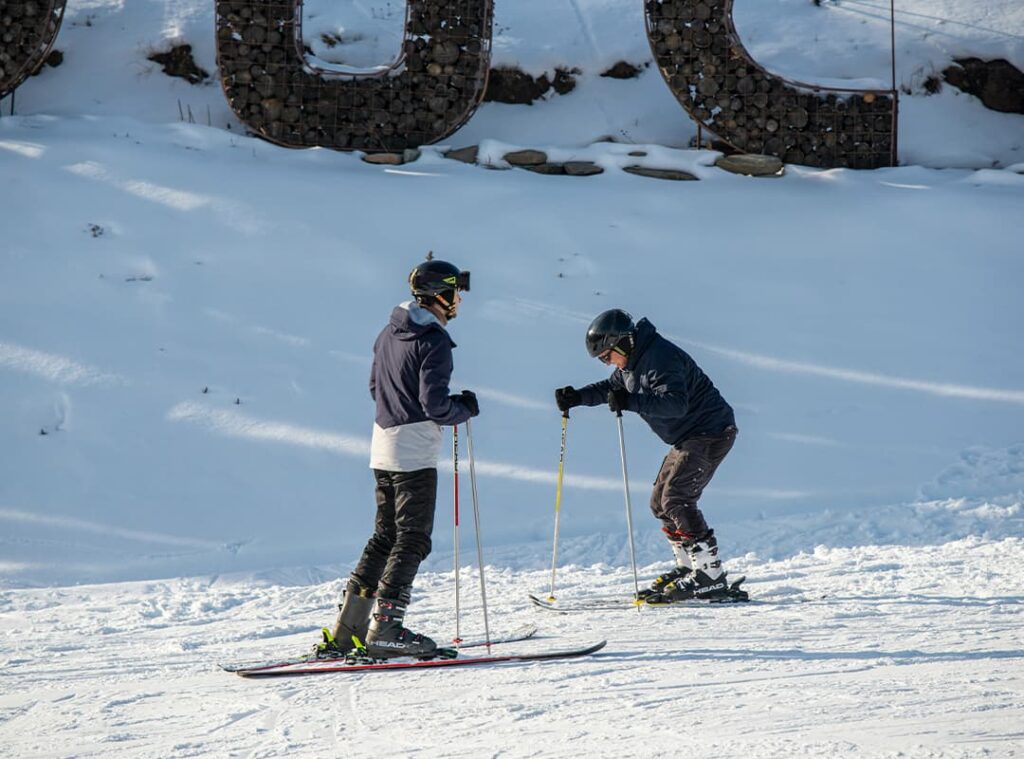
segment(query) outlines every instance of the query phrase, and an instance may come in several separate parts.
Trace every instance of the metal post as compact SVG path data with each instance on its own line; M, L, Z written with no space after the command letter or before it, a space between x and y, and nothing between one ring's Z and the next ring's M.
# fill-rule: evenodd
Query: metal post
M895 29L895 19L894 0L890 0L890 22L891 44L891 82L893 101L892 132L891 165L898 166L898 125L899 94L897 89L896 74Z

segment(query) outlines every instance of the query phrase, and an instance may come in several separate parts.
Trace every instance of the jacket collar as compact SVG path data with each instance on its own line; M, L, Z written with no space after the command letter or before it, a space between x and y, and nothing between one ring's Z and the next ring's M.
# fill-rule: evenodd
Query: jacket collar
M643 354L653 340L657 333L653 324L646 318L641 318L636 325L633 349L628 359L626 367L626 371L632 371L639 362Z

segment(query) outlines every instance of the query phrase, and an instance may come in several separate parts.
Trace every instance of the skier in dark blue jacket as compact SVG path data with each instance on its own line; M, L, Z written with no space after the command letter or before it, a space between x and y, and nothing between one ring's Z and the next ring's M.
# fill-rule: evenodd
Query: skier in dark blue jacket
M746 599L745 592L730 587L718 556L717 540L696 503L738 435L733 410L701 369L687 353L660 335L646 317L634 324L631 315L614 308L597 316L589 326L585 341L590 355L616 367L608 379L576 389L570 385L555 391L556 403L563 413L576 406L596 406L607 402L612 411L636 411L662 440L671 446L654 484L650 505L652 512L661 521L676 560L676 568L658 577L641 595L650 603L663 603L694 598L714 601Z
M319 648L323 655L334 656L348 652L355 645L363 645L372 657L406 656L429 657L437 650L434 640L406 629L403 622L414 578L423 559L429 554L436 501L437 462L442 440L442 426L459 425L480 412L474 392L450 395L449 383L453 367L452 350L455 346L445 327L456 316L461 300L460 291L469 291L469 274L444 261L429 260L413 269L408 281L414 299L394 307L389 323L375 341L369 391L376 404L370 464L375 476L377 509L375 528L347 584L338 618L332 631L325 630L325 643Z

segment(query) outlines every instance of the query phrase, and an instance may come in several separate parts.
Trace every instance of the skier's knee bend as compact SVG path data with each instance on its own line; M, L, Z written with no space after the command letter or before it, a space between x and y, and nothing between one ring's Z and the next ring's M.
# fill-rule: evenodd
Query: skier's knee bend
M395 544L395 537L375 532L368 541L363 554L366 560L383 564L391 553Z
M432 549L432 541L430 535L413 531L399 533L394 545L393 552L412 557L421 562L429 555Z

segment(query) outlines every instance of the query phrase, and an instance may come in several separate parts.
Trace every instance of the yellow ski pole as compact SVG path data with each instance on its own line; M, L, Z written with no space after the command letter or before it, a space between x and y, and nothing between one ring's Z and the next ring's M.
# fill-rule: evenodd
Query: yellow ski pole
M557 477L555 509L555 514L553 548L550 591L548 601L555 602L555 584L557 560L557 550L560 521L560 510L562 491L567 432L567 426L569 415L566 410L562 417L561 445Z

